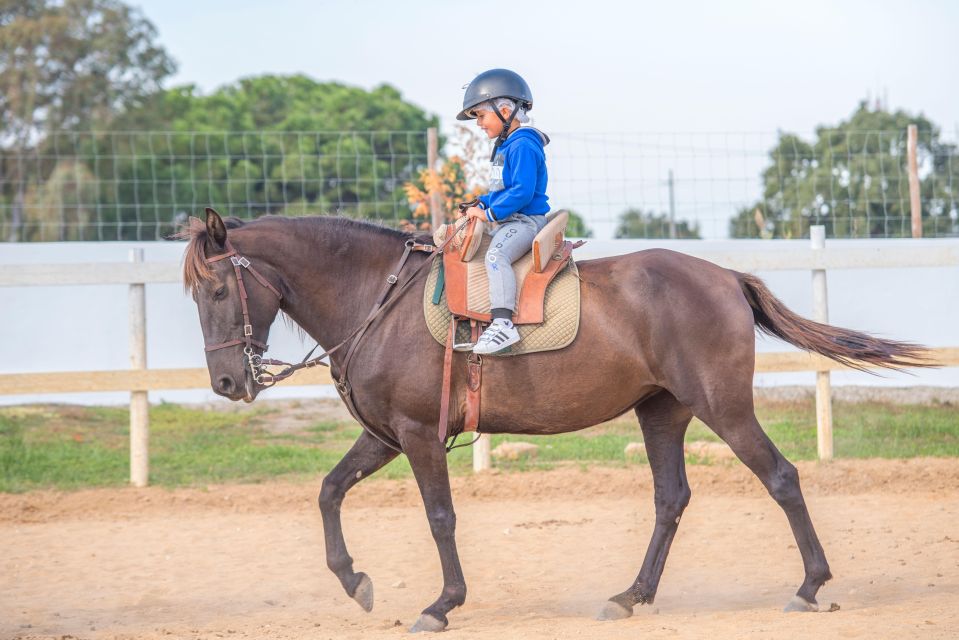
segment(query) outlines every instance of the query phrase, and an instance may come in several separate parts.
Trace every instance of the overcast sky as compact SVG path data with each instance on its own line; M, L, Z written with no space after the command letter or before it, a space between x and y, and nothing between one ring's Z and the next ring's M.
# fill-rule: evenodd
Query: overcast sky
M534 93L534 124L547 132L757 132L773 135L778 129L808 134L817 124L834 124L849 115L866 95L887 97L889 107L924 113L942 127L947 138L955 138L959 124L956 35L959 30L959 2L915 0L911 3L855 0L663 2L476 0L471 2L431 0L384 1L252 0L134 0L157 27L160 40L180 66L171 84L196 83L205 93L247 75L304 73L320 81L334 80L367 88L386 82L398 88L408 100L439 116L448 132L461 105L463 86L478 72L499 66L515 69L527 79ZM760 171L761 157L742 167L751 184ZM755 142L767 150L775 137ZM564 153L558 138L553 153Z
M442 116L446 126L460 107L463 86L476 73L499 65L515 69L527 79L534 93L537 124L546 130L593 131L770 131L779 128L802 131L846 117L866 94L887 93L890 106L924 112L952 135L959 121L959 59L955 39L959 28L959 2L914 0L910 2L815 0L800 2L617 2L609 0L554 0L549 2L481 0L471 2L428 0L389 1L247 0L141 0L137 3L159 30L160 40L180 65L174 83L197 83L205 92L249 74L303 72L319 80L335 80L368 88L384 82L398 87L409 100Z

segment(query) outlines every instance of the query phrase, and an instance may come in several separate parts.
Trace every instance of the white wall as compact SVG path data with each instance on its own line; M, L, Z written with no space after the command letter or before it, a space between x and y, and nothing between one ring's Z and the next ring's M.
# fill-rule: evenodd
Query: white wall
M102 285L53 287L0 287L0 323L4 340L0 373L113 369L128 368L127 286ZM886 337L915 341L931 346L959 346L959 266L946 268L920 268L833 270L828 273L830 323L867 331ZM148 367L155 368L202 367L206 365L195 305L179 284L147 285ZM58 243L0 244L0 270L4 264L98 262L127 262L130 248L143 247L146 261L179 262L184 244L171 242L107 243ZM678 250L751 252L756 250L773 251L786 246L808 246L808 241L591 241L577 251L578 260L662 246ZM959 367L911 374L883 373L881 377L854 372L833 373L834 385L959 386ZM811 316L811 277L808 271L758 272L778 297L799 314ZM0 397L0 403L45 402L127 403L128 393L99 393ZM270 333L270 354L288 360L299 359L314 343L304 343L281 322L276 322ZM959 245L959 240L827 240L827 247L870 247ZM151 401L223 401L208 390L150 392ZM756 374L756 385L814 384L814 373ZM263 397L336 397L329 387L286 387L267 391ZM793 348L774 339L758 338L758 351L785 351Z

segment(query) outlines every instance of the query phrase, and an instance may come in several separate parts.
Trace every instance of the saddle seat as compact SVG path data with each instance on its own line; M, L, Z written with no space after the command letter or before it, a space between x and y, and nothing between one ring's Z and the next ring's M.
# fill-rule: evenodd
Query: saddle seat
M488 231L492 223L474 219L461 230L443 253L444 283L447 303L451 313L455 316L486 322L491 322L488 279L485 264L485 255L492 238ZM544 322L544 300L547 286L569 262L574 244L564 238L569 215L566 210L547 213L547 223L534 239L529 252L513 263L517 286L517 298L513 320L514 324L538 324ZM434 240L439 247L447 239L454 226L447 223L434 232Z

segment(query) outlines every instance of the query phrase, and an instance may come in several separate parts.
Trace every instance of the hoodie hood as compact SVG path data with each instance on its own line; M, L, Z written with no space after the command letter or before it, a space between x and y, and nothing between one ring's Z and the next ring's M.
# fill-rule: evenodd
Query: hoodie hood
M524 126L526 127L521 127L509 135L501 147L501 148L509 145L515 140L523 138L528 138L537 142L544 147L549 144L550 139L546 134L535 128L530 126Z

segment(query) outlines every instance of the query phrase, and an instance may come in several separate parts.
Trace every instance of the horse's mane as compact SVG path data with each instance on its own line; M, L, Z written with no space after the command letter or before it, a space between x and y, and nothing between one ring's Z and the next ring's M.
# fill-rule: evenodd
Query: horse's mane
M223 218L226 229L253 228L264 223L277 222L304 225L305 229L297 229L297 234L301 237L305 235L333 237L339 235L354 234L358 231L378 234L406 240L411 235L376 223L335 216L316 216L292 218L281 216L267 215L250 222L236 217ZM195 292L199 285L213 278L213 273L206 260L205 247L208 237L205 223L197 217L191 217L172 238L179 240L186 240L188 244L184 254L183 263L184 286L187 291ZM417 236L418 241L432 242L429 238Z

